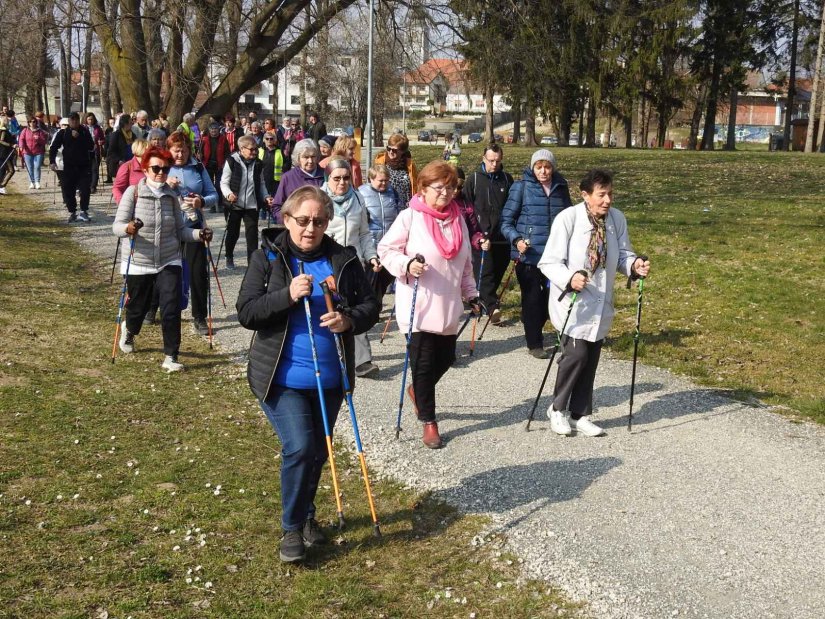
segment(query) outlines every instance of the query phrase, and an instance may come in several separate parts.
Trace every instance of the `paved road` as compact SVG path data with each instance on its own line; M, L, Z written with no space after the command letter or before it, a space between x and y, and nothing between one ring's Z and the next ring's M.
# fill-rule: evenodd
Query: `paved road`
M518 325L491 328L472 359L463 358L438 387L440 425L448 443L437 453L421 447L418 426L407 411L401 440L395 440L392 432L403 356L402 337L395 328L383 346L373 337L375 360L382 369L377 381L359 381L355 398L370 467L420 490L428 489L468 513L486 514L492 519L491 529L506 533L510 549L523 560L525 575L547 580L563 588L571 598L588 601L594 617L677 617L822 619L825 615L825 509L825 430L807 423L793 423L763 408L744 405L657 368L640 367L633 433L625 430L630 364L605 357L596 382L597 421L607 428L607 436L597 439L556 437L543 417L525 434L523 423L546 365L526 355ZM243 271L220 269L230 309L218 316L217 342L242 358L250 336L235 323L233 304ZM101 264L110 264L112 245L104 195L94 198L95 224L75 226L77 240L101 255ZM343 415L338 431L346 440L350 426ZM220 240L222 216L209 217ZM43 189L37 196L51 206L51 193ZM241 238L237 263L244 267ZM22 192L24 173L14 179ZM459 343L459 352L467 352L467 341ZM65 217L57 202L55 216Z

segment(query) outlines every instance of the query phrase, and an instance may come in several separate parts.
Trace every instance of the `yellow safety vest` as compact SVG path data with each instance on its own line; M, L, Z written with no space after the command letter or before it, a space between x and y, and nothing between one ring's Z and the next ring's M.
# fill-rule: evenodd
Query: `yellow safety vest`
M178 127L177 130L181 131L185 133L189 139L190 143L190 146L193 150L195 147L195 134L193 130L186 123L182 122Z
M282 151L278 148L275 153L274 162L274 173L273 177L276 182L280 182L283 170L283 155ZM263 160L266 152L264 147L260 147L258 152L258 156L259 160Z

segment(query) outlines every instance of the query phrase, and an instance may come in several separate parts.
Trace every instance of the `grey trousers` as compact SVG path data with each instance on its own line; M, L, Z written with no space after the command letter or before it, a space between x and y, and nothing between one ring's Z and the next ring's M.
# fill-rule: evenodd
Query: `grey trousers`
M372 358L371 347L366 333L362 333L362 334L354 336L354 350L355 366L356 368L365 363L371 362Z
M553 408L558 411L568 410L572 419L577 419L591 414L593 409L592 401L595 376L604 340L592 342L581 339L575 339L566 335L562 337L562 355L559 361L558 370L554 390Z

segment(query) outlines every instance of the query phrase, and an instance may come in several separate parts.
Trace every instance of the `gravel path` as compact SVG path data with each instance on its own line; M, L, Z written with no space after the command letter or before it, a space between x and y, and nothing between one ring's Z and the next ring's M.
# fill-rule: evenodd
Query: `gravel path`
M485 514L493 520L492 530L505 532L510 550L523 560L525 574L559 585L571 598L589 602L591 615L603 618L713 617L718 618L825 618L825 509L825 430L810 423L792 423L764 408L744 405L657 368L639 367L633 433L625 430L630 363L603 357L596 383L597 421L609 431L604 438L558 437L550 432L547 418L538 415L529 434L523 424L547 365L526 355L519 325L490 328L471 359L464 356L438 387L440 427L447 441L446 449L430 452L420 444L420 430L410 411L405 411L401 440L395 440L393 431L403 357L402 337L395 327L383 345L377 342L381 324L374 329L373 351L381 372L377 381L359 381L355 399L370 469L435 495L469 513ZM235 321L234 304L245 264L242 235L236 255L238 271L219 270L229 310L216 306L217 343L242 359L250 337ZM93 198L94 224L73 224L77 240L101 256L101 263L110 265L114 246L104 193ZM55 208L48 188L35 193L58 218L66 217L58 196ZM223 216L211 215L217 247L222 233ZM24 172L14 178L17 191L27 192ZM338 433L350 435L350 425L343 414ZM469 349L465 336L458 353ZM546 396L539 407L542 414L549 401Z

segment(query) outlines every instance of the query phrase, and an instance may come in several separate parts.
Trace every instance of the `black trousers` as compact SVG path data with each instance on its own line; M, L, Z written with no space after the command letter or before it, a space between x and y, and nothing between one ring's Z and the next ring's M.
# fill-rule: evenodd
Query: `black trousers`
M243 219L247 249L247 258L249 259L258 246L258 213L257 208L253 209L230 209L226 226L226 258L234 258L234 249L240 235L240 228L241 222Z
M205 167L209 177L213 184L218 194L218 205L222 204L223 198L220 186L220 181L222 170L217 164L217 162L208 162Z
M181 338L181 319L180 300L182 268L178 266L167 266L156 274L144 275L128 275L127 280L127 288L129 296L129 301L126 307L126 327L129 332L135 335L139 334L142 326L144 317L150 305L153 288L157 290L160 303L161 322L163 341L164 355L178 356Z
M91 175L90 180L90 190L92 193L96 192L99 180L99 175L100 159L99 155L95 155L92 159Z
M198 242L188 242L183 244L184 255L189 267L190 281L190 300L192 316L196 320L205 320L207 316L207 296L208 282L207 275L208 261L206 255L205 244Z
M414 332L410 341L410 358L412 385L419 417L422 422L428 422L435 421L435 387L438 382L455 361L457 335L443 335L426 332Z
M604 340L592 342L581 339L575 339L566 335L562 337L562 355L559 362L554 392L553 408L558 411L569 410L572 418L577 419L591 414L593 409L592 405L594 382Z
M492 311L497 305L497 292L503 277L510 263L510 247L507 243L499 244L494 243L486 254L480 281L478 280L481 256L481 250L473 250L472 254L474 271L481 298L488 310Z
M117 173L120 163L117 157L106 157L106 164L107 176L106 183L112 183Z
M524 329L526 342L529 349L542 348L544 339L542 330L548 318L548 311L549 289L547 279L536 266L519 263L515 268L521 292L521 318Z
M81 211L88 211L90 198L91 169L91 165L74 166L64 164L61 189L64 203L70 213L75 213L77 209L76 191L80 191L80 207Z

